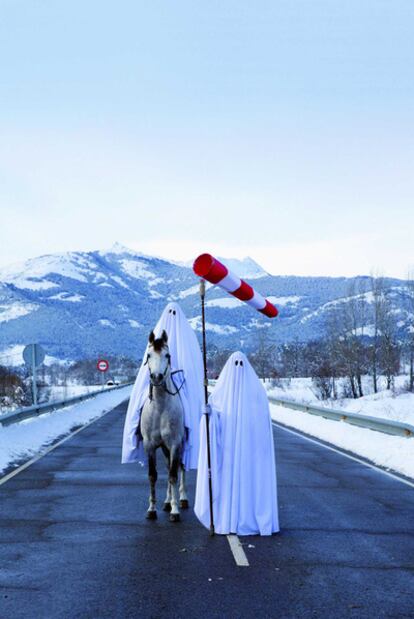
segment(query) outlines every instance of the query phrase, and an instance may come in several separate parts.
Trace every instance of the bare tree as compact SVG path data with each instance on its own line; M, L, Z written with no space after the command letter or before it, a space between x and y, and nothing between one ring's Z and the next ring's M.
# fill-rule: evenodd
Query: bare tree
M350 384L351 391L354 398L363 397L362 377L366 370L366 358L364 342L364 337L366 333L367 313L365 292L366 294L366 289L363 281L355 282L350 283L348 290L348 298L343 301L339 307L338 316L339 316L340 332L338 339L337 348Z
M414 268L409 270L407 280L407 288L409 312L408 311L409 319L407 329L408 330L407 341L407 345L409 365L409 389L412 393L414 390Z
M386 378L387 384L387 389L391 389L394 383L394 379L399 370L400 360L400 353L398 343L396 337L396 331L397 331L395 315L393 311L393 307L389 289L386 290L383 296L383 298L380 327L381 335L381 368Z
M257 341L255 349L249 357L252 364L259 376L264 379L273 376L275 372L276 362L276 346L269 341L267 334L264 329L257 329Z
M283 376L291 378L301 376L299 375L305 373L303 368L302 359L302 352L303 346L297 339L291 343L283 345L281 352L281 372Z
M381 339L380 325L383 319L384 310L384 280L382 276L372 274L370 280L371 286L373 313L373 336L371 350L371 363L373 386L374 393L378 393L378 383L379 363Z

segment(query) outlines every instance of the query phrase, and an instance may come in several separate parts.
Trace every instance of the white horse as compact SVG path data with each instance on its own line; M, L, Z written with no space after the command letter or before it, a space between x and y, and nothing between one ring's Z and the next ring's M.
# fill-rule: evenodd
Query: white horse
M147 518L152 520L157 518L155 485L157 480L156 457L156 451L160 446L166 458L169 474L169 478L166 499L163 507L164 511L170 512L170 522L176 522L180 520L179 506L184 509L189 507L185 485L185 473L182 463L183 446L185 437L184 418L184 412L179 393L179 388L174 383L171 373L171 359L167 343L168 339L165 329L157 340L152 330L149 336L149 344L146 362L148 365L150 377L150 388L149 397L145 403L141 412L140 429L143 440L143 444L148 460L148 472L150 487L149 507L147 513ZM180 476L178 502L177 482L178 476Z

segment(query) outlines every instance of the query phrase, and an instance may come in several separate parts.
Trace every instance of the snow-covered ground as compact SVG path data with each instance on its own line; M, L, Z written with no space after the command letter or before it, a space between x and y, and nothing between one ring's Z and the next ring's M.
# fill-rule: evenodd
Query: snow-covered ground
M129 397L132 386L127 386L120 389L102 393L86 401L16 423L6 427L0 427L0 473L13 463L32 457L42 449L51 443L57 438L66 434L75 426L83 425L94 419L99 417L105 412L113 408Z
M266 382L265 386L269 396L318 406L325 406L350 412L396 420L414 425L414 394L404 391L404 385L407 381L407 376L400 376L396 378L394 390L385 390L384 380L380 380L380 391L376 394L372 392L371 380L364 376L363 387L365 396L357 399L351 398L323 401L319 400L311 378L280 379L277 386L273 386L271 382Z
M110 389L111 386L99 384L91 385L84 385L69 384L58 386L54 385L46 388L40 387L38 394L39 402L40 404L53 402L57 402L74 397L95 392L99 392L103 389ZM0 418L2 414L8 413L19 408L19 404L7 405L0 405Z
M103 386L98 384L92 385L81 385L67 384L69 385L55 386L48 387L48 401L57 401L76 396L100 391Z
M271 403L271 415L274 420L324 440L332 444L362 456L379 465L399 472L414 479L414 438L389 436L380 432L354 426L336 421L326 419ZM414 394L402 391L407 378L402 376L397 378L394 391L386 390L382 380L381 389L377 394L372 393L369 377L364 379L364 391L368 394L359 399L347 398L336 400L322 401L318 399L311 378L282 379L278 381L276 386L266 381L265 386L270 397L319 406L325 406L336 409L399 421L414 425Z

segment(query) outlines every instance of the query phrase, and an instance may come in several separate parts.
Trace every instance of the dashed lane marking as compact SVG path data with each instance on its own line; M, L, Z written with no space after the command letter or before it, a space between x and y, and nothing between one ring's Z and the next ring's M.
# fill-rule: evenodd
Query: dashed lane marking
M245 567L250 565L249 564L248 560L238 536L234 534L229 534L227 537L232 553L236 563L236 565Z

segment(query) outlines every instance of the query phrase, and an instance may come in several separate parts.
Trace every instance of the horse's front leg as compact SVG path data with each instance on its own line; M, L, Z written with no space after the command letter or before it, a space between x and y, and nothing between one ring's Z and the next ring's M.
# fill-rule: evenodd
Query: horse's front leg
M179 492L180 504L180 508L184 509L188 509L189 505L185 482L185 470L183 465L181 465L180 468L180 477Z
M180 465L180 449L177 447L172 447L170 451L169 485L171 492L171 505L170 522L176 522L180 521L179 505L178 500L178 487L177 489L178 472Z
M157 479L156 458L156 453L154 448L150 448L147 453L148 461L148 475L150 484L150 488L149 507L147 513L147 519L152 520L157 519L156 502L156 496L155 487Z
M172 511L171 510L171 485L169 481L167 483L167 490L165 500L163 507L163 511L168 512ZM169 471L170 465L170 453L167 447L163 444L161 446L163 452L166 459L167 470Z

